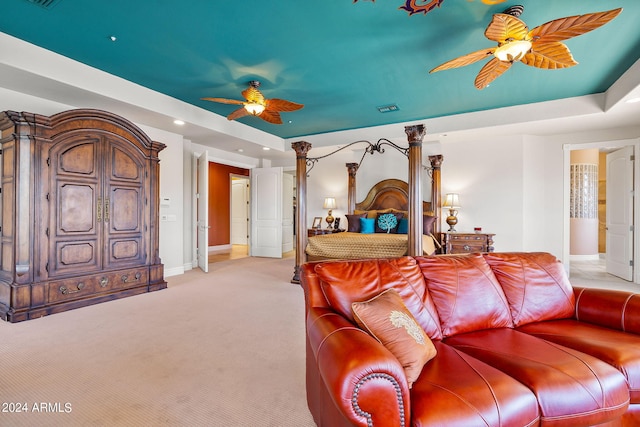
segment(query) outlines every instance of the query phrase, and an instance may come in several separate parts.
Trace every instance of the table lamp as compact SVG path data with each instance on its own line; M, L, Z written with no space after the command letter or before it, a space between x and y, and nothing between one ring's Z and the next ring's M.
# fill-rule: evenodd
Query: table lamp
M455 232L455 226L458 222L457 217L458 210L461 206L459 204L459 197L457 193L447 193L444 201L443 207L449 209L449 215L446 219L446 221L449 226L449 232Z
M332 215L332 209L336 209L336 202L335 197L326 197L324 201L323 208L325 209L329 209L328 214L328 215L325 219L328 225L327 229L328 228L331 228L332 223L334 222L334 218Z

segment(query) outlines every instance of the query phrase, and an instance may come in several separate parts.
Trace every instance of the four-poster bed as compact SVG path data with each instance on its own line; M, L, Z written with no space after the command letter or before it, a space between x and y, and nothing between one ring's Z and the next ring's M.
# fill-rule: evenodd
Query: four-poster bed
M388 257L407 255L422 255L423 251L425 235L423 235L423 213L427 212L437 217L441 217L440 167L443 159L441 155L430 156L431 198L430 202L422 202L422 143L425 133L424 125L405 126L409 144L408 148L402 148L388 140L382 139L376 144L372 144L367 141L356 141L370 144L365 153L384 152L382 145L388 145L402 152L408 157L409 169L407 182L399 180L386 180L376 184L362 202L356 204L356 174L359 167L359 163L347 163L348 175L348 215L358 211L376 212L394 210L403 212L408 221L407 235L400 235L400 239L404 239L404 253L388 253ZM296 197L297 201L296 218L296 263L292 283L299 283L300 266L309 259L306 252L308 244L306 197L308 166L312 166L321 158L307 158L307 154L311 147L310 143L303 141L291 143L296 153ZM317 236L311 239L352 240L341 233ZM440 230L440 221L433 221L433 229L427 230L427 239L430 233L437 237ZM398 239L390 236L369 236L369 238L389 240ZM359 257L358 254L350 253L350 257ZM341 258L340 253L332 258Z

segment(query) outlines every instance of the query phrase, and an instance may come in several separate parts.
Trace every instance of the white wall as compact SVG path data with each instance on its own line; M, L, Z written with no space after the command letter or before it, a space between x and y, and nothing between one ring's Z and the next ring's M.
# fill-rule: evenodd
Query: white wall
M163 143L167 146L159 153L160 165L160 199L169 199L169 206L160 206L159 213L160 217L159 230L159 254L164 265L165 277L176 275L184 273L183 252L176 248L183 248L183 226L185 219L183 206L183 194L184 190L183 181L183 164L182 160L183 144L183 136L143 125L138 125L152 140Z

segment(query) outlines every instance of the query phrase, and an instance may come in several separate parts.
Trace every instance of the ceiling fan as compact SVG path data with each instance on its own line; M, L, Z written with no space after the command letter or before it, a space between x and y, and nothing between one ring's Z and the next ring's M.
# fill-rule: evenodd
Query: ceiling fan
M260 82L256 80L249 81L249 87L241 92L246 101L222 98L205 97L204 100L228 104L242 105L242 107L234 111L227 116L227 120L234 120L247 115L251 115L256 116L270 123L277 124L283 124L279 112L286 112L298 110L304 107L304 105L281 99L274 98L272 99L266 99L258 89Z
M502 13L494 14L491 22L484 33L487 38L498 43L497 47L489 48L470 53L446 62L432 69L430 73L469 65L483 59L491 57L490 61L481 69L475 80L475 88L480 89L485 88L494 80L511 67L514 62L519 61L527 65L545 69L555 69L566 68L579 64L574 59L566 45L562 41L591 31L607 23L614 18L621 12L622 8L606 11L566 17L553 20L534 28L530 31L525 23L518 18L525 8L521 4L509 8Z

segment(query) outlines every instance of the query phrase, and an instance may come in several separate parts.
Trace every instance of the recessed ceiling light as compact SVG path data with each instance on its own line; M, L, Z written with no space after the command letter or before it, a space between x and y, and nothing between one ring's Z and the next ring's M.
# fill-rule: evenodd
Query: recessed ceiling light
M244 150L242 148L238 148L236 151L240 153L242 153Z
M180 126L185 124L185 122L179 119L175 119L173 123Z
M112 42L115 42L117 39L117 37L113 35L110 35L109 38Z
M626 103L636 103L640 102L640 97L634 97L636 98L631 98L626 101Z
M265 151L269 151L271 149L268 147L263 147L264 152Z

